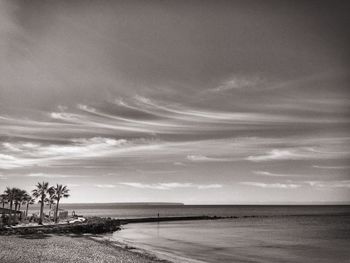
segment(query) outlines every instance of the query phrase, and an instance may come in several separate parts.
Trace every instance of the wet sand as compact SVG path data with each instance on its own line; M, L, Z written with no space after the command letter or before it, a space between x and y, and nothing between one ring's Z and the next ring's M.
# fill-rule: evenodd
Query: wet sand
M115 245L113 243L102 240L98 241L98 238L87 235L55 235L35 234L37 235L15 236L0 236L0 262L13 263L45 263L63 263L61 262L70 263L94 263L99 262L107 263L111 262L116 263L120 262L127 263L164 263L169 261L160 260L151 255L135 252L130 249L123 248Z

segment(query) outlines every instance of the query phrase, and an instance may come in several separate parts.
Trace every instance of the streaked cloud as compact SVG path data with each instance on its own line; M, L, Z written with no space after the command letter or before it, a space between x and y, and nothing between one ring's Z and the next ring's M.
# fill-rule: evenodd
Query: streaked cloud
M95 187L102 188L115 188L116 186L117 185L109 184L95 184Z
M34 177L51 178L64 178L81 177L87 177L84 175L75 175L59 174L55 174L39 173L30 173L26 175L29 177Z
M250 10L253 5L255 12L242 15L242 5L235 1L218 1L213 4L205 1L201 5L178 2L167 6L165 16L163 3L148 4L142 1L136 3L92 0L87 4L83 1L0 1L0 178L9 178L0 185L17 185L24 188L42 178L83 187L75 187L72 202L84 202L86 198L97 198L100 203L131 198L135 201L149 200L229 203L280 200L304 202L311 200L349 201L347 183L350 158L349 79L349 63L343 58L349 46L346 36L348 12L337 5L319 4L330 16L309 7L308 3L290 6L276 4L284 16L275 16L275 4L244 4ZM288 192L270 189L297 189L298 195ZM213 196L197 189L212 189ZM132 186L135 190L133 196L128 196ZM119 182L130 183L123 187ZM163 191L148 191L156 188Z
M21 143L14 144L16 149L20 149L20 154L17 154L17 150L11 152L17 156L6 154L0 154L0 168L7 169L12 169L20 167L54 164L66 160L73 159L77 160L93 158L96 157L109 156L117 154L124 154L143 151L153 150L153 151L160 147L159 144L152 144L144 140L128 141L124 139L118 139L98 137L93 137L91 138L75 138L70 140L68 144L51 144L47 145L41 144L36 145L32 144L31 147L27 147L28 145Z
M264 188L269 188L286 189L293 189L301 187L301 185L300 184L290 183L272 183L254 182L240 182L240 184L244 185L257 187Z
M288 176L292 176L294 175L283 174L277 173L273 173L266 171L253 171L254 174L268 176L279 177Z
M305 183L310 185L311 187L320 188L350 188L350 180L337 180L333 181L306 181Z
M302 160L323 159L335 159L343 157L344 158L350 156L350 152L346 151L342 152L335 151L331 151L317 150L312 147L292 147L294 148L280 149L273 149L261 155L252 155L245 158L250 161L257 162L267 161L280 160Z
M290 189L294 189L296 188L309 186L315 188L323 189L342 188L350 188L350 180L334 180L324 181L320 180L312 181L295 181L288 180L288 181L283 183L279 182L266 183L264 182L240 182L240 184L245 185L263 188L273 188Z
M258 162L262 161L281 160L289 160L302 159L306 157L306 155L300 154L295 151L291 150L279 149L274 149L264 154L266 155L248 156L246 160Z
M198 162L226 162L233 161L233 159L228 158L224 158L210 157L202 155L187 155L187 157L186 157L189 161Z
M248 89L257 88L257 86L261 86L258 88L262 88L262 84L265 82L261 79L263 78L255 77L234 76L225 81L218 86L209 90L209 91L214 92L222 92L231 90L242 89Z
M122 182L118 184L132 187L144 189L168 190L170 190L178 188L188 188L207 189L212 189L224 187L220 184L203 184L183 183L174 182L168 183L160 183L148 184L136 182Z
M132 102L137 104L131 108L164 118L168 118L188 123L189 122L193 122L197 125L201 123L205 124L210 123L216 124L219 123L223 124L240 125L246 124L257 125L268 124L273 125L285 123L287 124L292 123L319 123L321 120L307 118L299 116L294 116L277 113L272 113L274 114L248 111L250 112L236 112L210 111L202 109L190 107L178 103L176 104L171 104L154 100L140 96L135 96L135 100ZM121 105L127 105L126 103Z
M332 169L339 170L350 169L350 166L328 166L316 165L311 166L314 168L325 169L329 169L334 170Z

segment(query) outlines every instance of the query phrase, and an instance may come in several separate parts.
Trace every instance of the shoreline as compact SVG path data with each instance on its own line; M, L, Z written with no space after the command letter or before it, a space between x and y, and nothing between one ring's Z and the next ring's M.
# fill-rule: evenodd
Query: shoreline
M124 240L116 240L110 237L106 236L92 236L88 238L99 243L114 247L114 248L119 249L119 248L130 252L139 255L144 256L153 260L155 260L155 262L174 263L198 263L196 262L198 261L179 261L169 255L161 254L157 252L150 249L133 244ZM202 262L198 262L199 263L204 263Z
M0 231L0 246L2 249L0 252L0 259L10 263L23 263L46 262L59 263L63 262L72 263L80 262L85 263L102 262L106 263L111 262L156 263L205 263L205 262L180 256L172 253L156 251L150 247L146 247L139 244L132 244L125 241L113 239L111 235L115 232L122 230L121 225L140 223L148 223L174 221L218 220L223 217L195 216L197 217L179 217L133 218L127 219L93 218L91 222L82 223L53 225L9 227ZM78 261L82 257L84 261Z
M174 253L156 251L149 247L143 246L139 244L133 244L124 240L112 239L112 233L123 230L120 226L125 224L142 223L149 223L171 221L188 221L222 219L218 217L213 217L201 216L202 217L147 218L129 219L120 223L118 229L96 233L73 231L71 227L81 229L82 223L71 225L65 225L53 226L55 225L39 226L15 227L10 229L10 232L0 234L0 246L2 249L0 252L0 259L10 263L15 263L47 262L58 263L65 262L70 263L81 262L76 259L82 257L86 263L99 262L119 262L148 263L204 263L206 262L183 257ZM103 250L103 255L100 254Z
M152 258L156 260L156 262L173 263L208 263L203 261L195 259L183 257L174 253L156 251L149 246L145 246L138 244L132 243L122 239L117 240L107 236L100 237L92 236L91 239L97 242L102 242L111 246L127 250L133 252L131 253L140 254Z

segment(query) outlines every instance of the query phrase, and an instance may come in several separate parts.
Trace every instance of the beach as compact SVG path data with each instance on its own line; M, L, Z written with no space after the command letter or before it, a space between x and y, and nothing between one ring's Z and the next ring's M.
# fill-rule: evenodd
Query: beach
M112 207L106 211L106 205L102 205L73 207L79 214L104 215L112 213L113 219L98 217L88 218L88 222L68 225L34 227L16 227L0 236L0 262L58 262L132 262L137 263L152 262L201 262L220 263L243 262L276 263L283 262L304 263L306 258L313 263L349 262L350 206L223 206L137 207L122 208ZM115 220L118 231L108 228L96 228L97 224L109 226ZM207 220L199 214L217 215L216 220ZM169 216L156 218L150 216L156 213ZM171 215L181 215L185 217L171 217ZM121 215L132 215L129 219ZM117 214L123 219L116 219Z
M40 262L61 263L95 263L102 262L107 263L111 262L116 263L151 263L168 262L163 260L160 260L151 255L143 253L130 251L130 249L120 247L111 242L106 241L90 235L55 235L35 234L37 235L15 236L0 236L0 262L13 263L36 263Z

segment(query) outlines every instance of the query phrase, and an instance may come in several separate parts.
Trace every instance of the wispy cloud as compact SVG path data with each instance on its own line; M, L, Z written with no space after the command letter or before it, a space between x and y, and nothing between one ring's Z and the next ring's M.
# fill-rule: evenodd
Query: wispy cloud
M113 184L95 184L95 187L102 188L114 188L117 186Z
M236 125L249 124L254 125L266 123L267 124L296 122L298 120L302 122L306 120L298 118L293 118L277 114L270 114L258 112L234 112L212 111L189 107L184 105L164 103L140 96L135 96L135 100L138 106L137 109L169 119L184 121L186 123L195 123L195 125L212 123L217 125L218 123ZM217 129L221 126L217 127Z
M350 166L326 166L315 165L311 166L314 168L325 169L330 169L334 170L333 169L337 170L350 169Z
M5 154L0 154L0 168L5 169L10 169L15 168L20 166L17 163L17 158L11 155Z
M183 183L174 182L168 183L160 183L148 184L136 182L122 182L121 185L124 185L137 188L146 189L168 190L179 188L188 188L207 189L211 189L220 188L223 186L220 184L203 184Z
M256 88L256 86L261 85L265 82L261 79L263 78L255 77L234 76L228 79L223 82L218 86L209 90L209 91L214 92L222 92L230 90L243 89Z
M321 188L350 188L350 180L337 180L333 181L306 181L304 182L312 187Z
M30 173L26 175L29 177L35 177L52 178L64 178L81 177L87 177L83 175L73 175L59 174L43 173Z
M270 151L263 155L248 156L246 160L258 162L262 161L279 160L289 160L302 159L306 157L305 155L297 153L296 152L292 150L280 149L274 149Z
M61 161L68 160L80 160L92 158L111 156L121 154L129 154L151 150L156 150L160 147L159 143L145 140L140 140L128 141L124 139L118 139L98 137L93 137L91 138L77 138L69 140L68 143L62 144L31 144L19 142L11 145L16 148L16 151L8 151L12 154L0 154L0 168L5 169L12 169L20 167L44 165L42 166L48 166L53 163L57 164Z
M272 183L258 182L240 182L240 184L245 185L263 188L271 188L290 189L294 189L296 188L309 186L318 189L322 189L343 188L350 188L350 180L337 180L323 181L319 180L313 181L295 181L288 180L288 181L283 183L279 182Z
M233 159L227 158L210 157L203 155L187 155L187 157L186 157L189 161L198 162L224 162L233 161Z
M295 175L283 174L277 173L273 173L266 171L253 171L254 174L267 176L278 177L290 176L294 176Z
M99 136L97 137L79 137L52 142L46 140L7 142L1 145L0 168L5 169L14 169L22 167L63 165L68 166L72 164L81 165L82 167L91 166L91 159L94 159L94 165L112 165L113 162L106 163L106 159L110 160L118 157L133 158L133 161L140 160L144 161L154 159L175 163L184 158L191 162L233 162L245 160L256 162L260 162L284 160L316 160L345 158L349 155L341 148L348 144L346 139L338 140L321 140L315 141L311 139L285 138L279 139L254 137L205 140L194 140L169 142L153 139L125 139ZM274 147L282 145L287 146L281 149ZM266 171L262 171L261 175L268 175ZM316 145L322 141L322 147ZM196 152L202 154L192 154Z
M263 154L259 155L252 155L247 157L246 160L257 162L269 161L278 160L301 160L324 159L333 159L349 156L350 152L344 151L333 151L317 150L312 147L306 147L300 146L302 147L296 147L284 149L273 149Z
M240 184L245 185L257 187L264 188L269 188L286 189L293 189L301 187L301 185L300 184L290 183L272 183L254 182L240 182Z
M290 27L290 20L303 24L310 20L310 12L297 12L298 7L284 16L276 16L271 8L258 7L259 16L240 16L240 4L230 1L216 5L204 0L200 7L178 3L167 7L165 16L162 4L148 5L139 0L137 4L120 4L116 1L66 1L62 5L52 1L38 1L28 9L27 1L0 1L0 173L8 177L8 184L26 188L26 182L45 178L92 187L102 201L111 200L113 190L118 189L118 200L131 189L132 185L121 187L118 182L133 183L136 190L131 198L141 200L155 197L143 195L142 189L178 189L184 200L196 202L213 198L213 202L237 202L255 198L272 199L268 194L246 196L247 185L239 185L240 181L255 181L266 184L260 188L300 186L305 193L295 199L348 199L343 187L336 196L311 196L307 191L314 190L306 180L341 179L347 178L347 164L350 159L349 114L350 104L348 84L349 76L348 65L341 56L347 45L344 34L346 11L330 5L332 18L315 11L312 27L295 27L291 30L280 30ZM221 188L218 195L210 196L196 189ZM81 201L89 190L82 187L72 199ZM165 201L176 197L175 191L158 195ZM109 196L103 194L104 188L98 189L96 185L111 184ZM275 190L275 199L294 198ZM261 35L258 27L244 27L255 24L270 28ZM326 21L336 32L320 30ZM257 48L252 42L258 34L261 45ZM89 180L77 180L80 173L89 176ZM189 35L196 28L196 40ZM149 32L157 32L157 37L149 37ZM284 40L270 43L273 37ZM317 181L319 186L332 183ZM205 26L209 16L211 26ZM333 182L334 188L342 182ZM201 41L213 38L217 41ZM296 43L303 48L295 49Z

